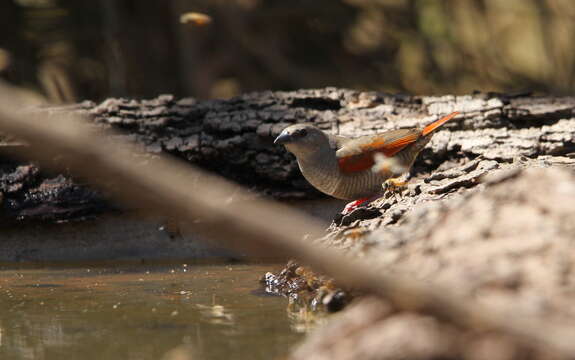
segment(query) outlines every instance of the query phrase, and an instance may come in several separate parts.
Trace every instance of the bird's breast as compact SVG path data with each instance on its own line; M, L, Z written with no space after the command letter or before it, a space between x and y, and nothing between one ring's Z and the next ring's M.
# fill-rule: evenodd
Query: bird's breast
M344 199L352 200L372 196L382 192L382 183L390 177L380 173L375 173L370 170L367 170L351 174L341 174L339 183L333 196Z
M372 196L382 191L382 183L390 177L388 176L372 172L371 169L355 173L342 173L336 163L332 164L328 162L311 165L298 162L302 173L308 182L322 192L339 199L354 200L359 198Z

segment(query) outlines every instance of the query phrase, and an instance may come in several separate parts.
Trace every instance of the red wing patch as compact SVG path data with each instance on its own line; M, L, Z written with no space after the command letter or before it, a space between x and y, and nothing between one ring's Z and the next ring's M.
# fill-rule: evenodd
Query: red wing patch
M345 157L338 159L338 163L340 170L344 173L353 173L363 171L370 168L374 166L373 152L368 153L356 155Z
M388 143L387 143L382 139L361 146L362 153L338 159L338 163L340 170L344 173L350 173L359 172L370 169L375 163L374 158L374 154L378 152L383 154L388 157L392 157L393 156L410 144L416 141L420 134L411 134Z

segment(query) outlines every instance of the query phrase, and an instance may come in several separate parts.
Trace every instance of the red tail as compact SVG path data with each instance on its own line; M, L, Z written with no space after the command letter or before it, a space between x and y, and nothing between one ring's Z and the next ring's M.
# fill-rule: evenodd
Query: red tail
M424 128L422 132L422 136L428 135L428 134L432 132L436 129L441 126L445 123L450 120L454 117L460 113L456 111L428 125Z

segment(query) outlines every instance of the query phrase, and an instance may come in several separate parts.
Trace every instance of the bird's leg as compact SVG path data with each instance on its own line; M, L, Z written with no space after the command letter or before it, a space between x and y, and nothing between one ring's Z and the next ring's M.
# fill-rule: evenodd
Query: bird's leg
M403 180L399 178L390 178L385 181L382 186L383 186L384 191L388 192L392 194L397 194L401 195L407 184L407 181Z
M380 197L380 195L377 195L369 197L361 198L357 200L351 202L346 205L342 212L343 215L346 215L350 213L354 210L360 207L364 206L368 204L372 201Z

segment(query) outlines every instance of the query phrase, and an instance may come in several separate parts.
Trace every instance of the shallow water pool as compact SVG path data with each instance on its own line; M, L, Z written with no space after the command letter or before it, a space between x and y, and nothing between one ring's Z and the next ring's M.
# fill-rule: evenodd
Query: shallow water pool
M0 267L0 359L66 360L165 359L271 359L284 357L293 345L302 338L301 328L288 314L287 299L268 295L259 289L258 279L266 272L278 270L282 265L257 264L177 265L141 265L126 264L110 266L69 266L25 268Z

